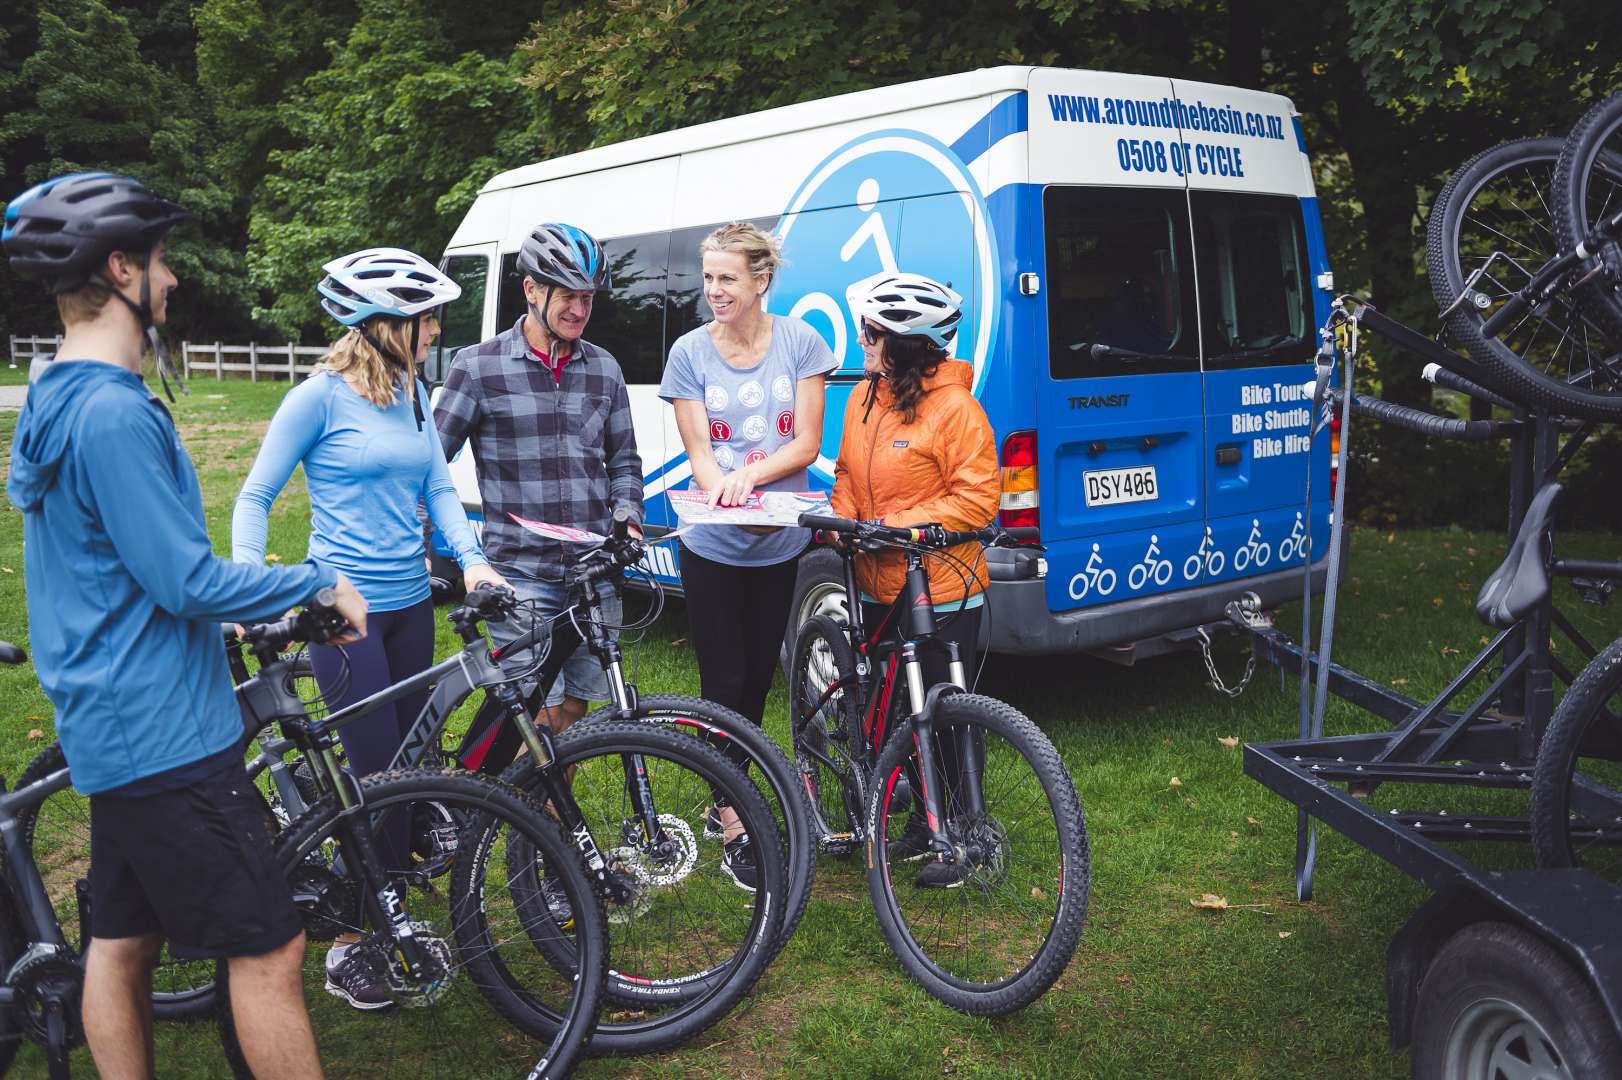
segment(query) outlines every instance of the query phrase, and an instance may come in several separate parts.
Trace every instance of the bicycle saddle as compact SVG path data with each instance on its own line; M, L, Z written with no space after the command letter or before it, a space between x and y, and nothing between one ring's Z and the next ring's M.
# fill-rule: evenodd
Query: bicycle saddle
M1540 489L1528 508L1523 521L1503 561L1484 582L1476 601L1476 613L1487 624L1500 629L1511 627L1548 598L1550 591L1549 564L1552 553L1549 536L1554 506L1563 489L1559 483L1551 482Z

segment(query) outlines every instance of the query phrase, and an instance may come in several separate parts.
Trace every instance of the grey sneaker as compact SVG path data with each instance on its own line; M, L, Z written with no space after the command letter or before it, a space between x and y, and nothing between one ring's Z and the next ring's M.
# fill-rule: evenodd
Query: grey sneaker
M723 845L722 868L737 887L752 894L757 891L759 880L758 865L753 847L748 834L742 834Z
M558 879L549 875L541 878L540 885L540 892L547 905L548 911L554 922L562 929L568 930L574 922L572 906L564 889Z
M327 992L344 1000L356 1010L371 1011L392 1007L395 1002L389 990L383 965L385 961L367 942L346 945L335 945L329 951L325 960Z

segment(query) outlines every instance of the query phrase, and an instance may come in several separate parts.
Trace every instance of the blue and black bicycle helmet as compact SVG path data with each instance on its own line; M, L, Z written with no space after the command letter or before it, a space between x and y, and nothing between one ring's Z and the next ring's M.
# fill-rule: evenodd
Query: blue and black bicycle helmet
M192 217L185 209L160 197L134 179L105 172L83 172L57 177L32 187L7 204L0 238L11 266L18 274L43 280L53 295L68 292L90 283L113 251L149 252L174 227ZM137 309L144 326L150 325L150 311Z
M611 288L611 275L601 246L592 235L574 226L560 223L543 223L535 228L522 244L518 256L518 264L523 273L541 284L570 290L597 291Z

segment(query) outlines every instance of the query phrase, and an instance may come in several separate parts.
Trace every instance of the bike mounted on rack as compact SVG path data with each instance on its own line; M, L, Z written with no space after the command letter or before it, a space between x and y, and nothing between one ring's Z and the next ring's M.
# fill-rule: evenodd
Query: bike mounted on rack
M1471 1030L1455 1019L1436 1058L1429 1025L1448 1024L1441 983L1463 981L1461 964L1488 962L1531 968L1549 966L1576 973L1562 992L1585 1001L1570 1007L1615 1046L1622 1037L1621 887L1584 869L1487 870L1443 845L1446 840L1530 840L1530 818L1383 807L1369 798L1381 785L1408 784L1531 791L1539 748L1555 709L1554 678L1570 685L1577 677L1552 647L1551 635L1558 630L1587 660L1599 651L1554 605L1554 578L1569 577L1585 600L1600 601L1622 574L1622 563L1554 558L1552 514L1562 488L1557 479L1596 428L1596 422L1565 418L1480 385L1481 373L1448 349L1353 297L1342 297L1325 329L1314 393L1314 435L1328 426L1332 409L1341 415L1342 437L1320 641L1312 648L1312 592L1306 588L1300 644L1265 620L1252 593L1229 604L1230 619L1251 637L1253 657L1300 677L1301 705L1297 738L1244 746L1244 772L1298 806L1296 873L1298 898L1310 900L1317 852L1314 818L1363 846L1435 892L1395 937L1387 950L1388 1025L1394 1047L1415 1041L1414 1075L1470 1052ZM1430 437L1507 442L1511 458L1507 556L1480 589L1476 613L1496 632L1433 699L1423 703L1332 661L1334 611L1343 569L1348 434L1353 416L1393 424ZM1459 420L1350 393L1359 333L1367 331L1427 360L1427 380L1512 412L1510 419ZM1379 718L1382 728L1352 735L1324 736L1322 718L1330 693ZM1622 790L1590 785L1574 791L1573 806L1591 823L1622 824ZM1532 1059L1574 1053L1547 1035L1522 1041ZM1578 1069L1549 1075L1614 1075L1622 1061L1609 1060L1598 1073ZM1527 984L1559 984L1544 971L1525 970ZM1343 358L1337 387L1333 363Z

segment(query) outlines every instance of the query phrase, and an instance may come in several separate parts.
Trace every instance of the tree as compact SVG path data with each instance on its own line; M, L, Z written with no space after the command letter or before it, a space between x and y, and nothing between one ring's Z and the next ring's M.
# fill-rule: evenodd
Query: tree
M313 289L322 262L365 246L398 245L434 255L480 187L490 175L529 157L529 110L511 56L491 59L473 52L454 55L440 19L467 17L463 10L447 15L426 0L360 0L359 17L342 44L333 43L329 66L307 78L277 113L292 137L292 148L270 152L271 168L249 222L253 279L275 297L259 316L291 332L322 325Z

